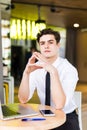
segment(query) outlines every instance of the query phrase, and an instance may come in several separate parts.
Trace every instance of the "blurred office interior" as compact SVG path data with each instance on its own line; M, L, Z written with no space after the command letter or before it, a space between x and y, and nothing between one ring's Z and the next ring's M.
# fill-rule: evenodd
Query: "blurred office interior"
M23 1L17 0L5 0L3 3L3 0L0 0L1 2L1 24L2 30L1 28L2 34L2 50L3 64L8 66L9 70L9 74L7 75L12 75L16 80L16 78L20 79L25 66L27 61L26 60L27 54L30 50L31 47L35 47L38 51L39 49L38 45L36 42L36 35L40 27L37 27L36 24L38 21L42 23L41 28L49 27L54 29L60 32L61 38L61 42L60 40L61 45L60 50L60 54L62 57L66 57L77 69L79 73L79 82L87 83L87 50L86 52L87 44L87 19L86 21L87 10L86 3L85 5L79 0L78 2L68 1L67 2L57 1L53 2L49 0L43 2L39 0L39 1L32 0L34 1L27 0ZM72 26L76 23L80 25L76 27ZM15 68L17 69L15 71L14 67Z
M70 0L65 1L57 0L46 0L42 1L38 0L8 0L0 0L0 11L1 31L2 55L2 59L4 71L4 76L6 77L12 76L14 79L14 102L18 102L17 93L18 95L18 89L21 79L23 71L27 62L27 60L29 56L30 48L33 47L39 51L39 47L37 43L36 42L36 35L39 29L46 28L52 28L55 30L59 31L61 36L61 40L60 55L65 58L66 58L77 68L79 76L79 81L77 85L76 90L81 91L82 93L82 104L87 104L87 18L86 20L87 14L87 1L85 0L81 1L81 0L76 1ZM36 101L35 102L39 103L39 101L36 93L35 92L34 98L30 101L32 102ZM40 24L37 27L36 24ZM74 24L78 26L74 27Z

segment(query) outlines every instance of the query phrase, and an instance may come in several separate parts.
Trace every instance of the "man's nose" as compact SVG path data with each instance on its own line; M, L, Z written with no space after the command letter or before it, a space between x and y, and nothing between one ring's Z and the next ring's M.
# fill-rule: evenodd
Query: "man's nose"
M45 45L45 48L48 48L49 46L47 42Z

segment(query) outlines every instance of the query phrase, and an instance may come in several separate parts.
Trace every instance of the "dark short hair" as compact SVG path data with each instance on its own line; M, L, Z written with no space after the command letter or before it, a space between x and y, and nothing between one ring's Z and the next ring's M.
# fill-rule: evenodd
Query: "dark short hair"
M40 38L41 36L49 34L54 35L55 39L57 43L60 41L60 35L58 31L55 31L49 28L48 28L41 30L37 35L37 42L39 43Z

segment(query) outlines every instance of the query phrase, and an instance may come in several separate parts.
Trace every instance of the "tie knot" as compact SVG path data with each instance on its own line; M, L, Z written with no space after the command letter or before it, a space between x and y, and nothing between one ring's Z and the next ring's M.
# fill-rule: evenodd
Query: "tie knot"
M50 77L50 73L48 71L46 74L46 77Z

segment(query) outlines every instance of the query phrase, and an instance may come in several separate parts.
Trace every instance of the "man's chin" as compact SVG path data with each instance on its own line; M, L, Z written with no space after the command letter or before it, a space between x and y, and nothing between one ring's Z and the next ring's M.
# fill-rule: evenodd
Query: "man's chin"
M47 60L48 59L52 58L50 56L46 56Z

